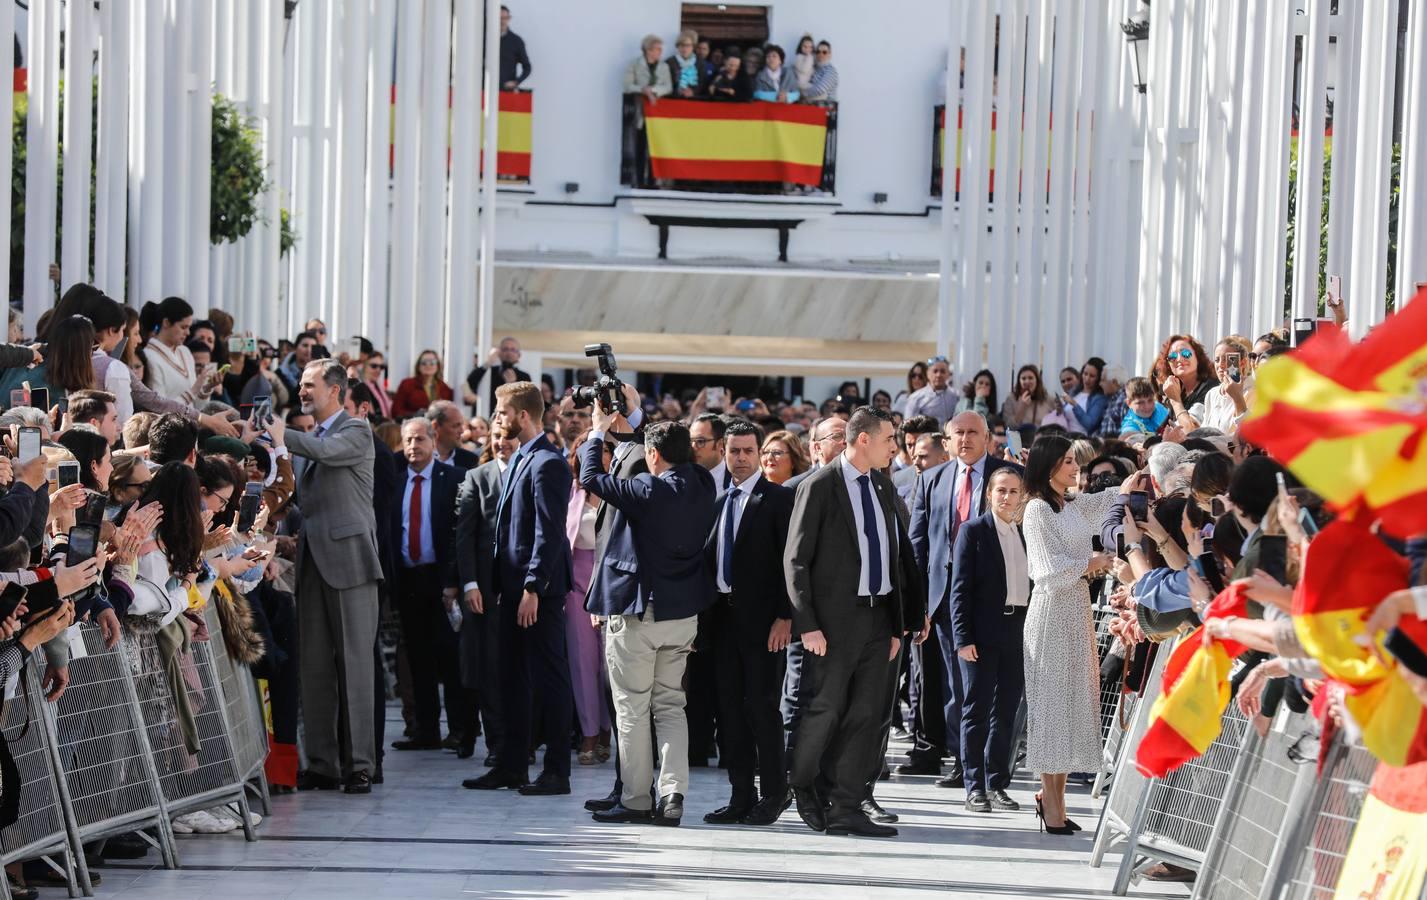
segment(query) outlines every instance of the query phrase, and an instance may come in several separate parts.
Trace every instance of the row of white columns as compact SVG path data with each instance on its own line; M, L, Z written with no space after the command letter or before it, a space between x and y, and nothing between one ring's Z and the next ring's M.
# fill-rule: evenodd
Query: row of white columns
M985 366L1005 379L1026 362L1048 368L1079 364L1091 354L1111 355L1126 346L1134 318L1135 294L1125 274L1136 267L1127 226L1137 218L1138 193L1126 187L1138 167L1138 119L1124 69L1124 45L1118 29L1132 3L1115 0L1099 12L1073 0L997 0L953 3L950 14L947 96L962 99L961 198L956 203L954 166L947 165L942 208L944 235L936 345L953 358L955 371L966 377ZM957 112L952 103L947 110L947 154L955 153ZM957 60L964 54L964 85L959 85ZM993 200L985 202L994 170ZM997 115L992 154L992 109Z

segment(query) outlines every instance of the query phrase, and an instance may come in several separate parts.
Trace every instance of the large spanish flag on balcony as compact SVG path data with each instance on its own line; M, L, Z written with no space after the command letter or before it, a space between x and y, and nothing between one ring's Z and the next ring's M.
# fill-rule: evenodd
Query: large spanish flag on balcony
M645 102L646 129L653 177L659 179L744 182L784 182L812 186L821 184L829 114L825 107L765 102L735 103L700 102L665 98L655 103Z
M1380 518L1388 531L1401 537L1427 531L1427 299L1427 290L1355 345L1340 329L1324 328L1292 353L1271 360L1256 372L1253 408L1241 431L1246 439L1267 449L1340 514L1362 513L1369 518Z

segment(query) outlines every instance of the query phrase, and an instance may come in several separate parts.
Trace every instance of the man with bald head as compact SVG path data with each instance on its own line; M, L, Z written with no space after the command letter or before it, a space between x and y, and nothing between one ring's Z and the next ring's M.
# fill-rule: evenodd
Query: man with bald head
M952 550L960 526L985 513L990 474L1009 463L987 454L990 438L986 420L979 413L968 411L953 416L944 429L951 460L922 472L912 493L910 536L914 553L928 589L927 610L937 640L924 643L922 656L923 708L918 711L918 740L906 766L898 767L899 774L941 774L940 749L953 758L949 771L937 784L941 787L963 788L959 741L963 695L948 601L954 576ZM930 695L938 685L942 690L942 716L937 718Z

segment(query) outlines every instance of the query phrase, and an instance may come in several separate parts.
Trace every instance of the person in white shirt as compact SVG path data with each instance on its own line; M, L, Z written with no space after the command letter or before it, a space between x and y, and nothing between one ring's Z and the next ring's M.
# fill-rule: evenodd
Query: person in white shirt
M214 388L213 380L198 371L191 353L185 345L193 321L193 310L187 302L177 297L167 297L160 303L146 302L140 314L142 332L146 338L143 353L145 365L145 383L160 396L192 403L204 401Z

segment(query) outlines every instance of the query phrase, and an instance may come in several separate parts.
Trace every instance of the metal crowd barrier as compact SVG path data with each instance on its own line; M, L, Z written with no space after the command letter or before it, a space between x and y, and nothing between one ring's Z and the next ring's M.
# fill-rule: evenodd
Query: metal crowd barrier
M19 821L0 832L0 863L41 858L69 880L71 895L93 893L82 847L120 833L138 832L160 851L165 867L178 868L179 861L170 821L175 815L224 803L235 805L248 841L255 840L246 794L251 788L267 808L268 790L263 771L268 739L254 681L246 668L229 659L216 612L210 607L204 613L211 639L194 643L182 671L199 738L199 753L190 755L183 742L176 705L154 635L128 631L115 648L106 648L98 626L79 625L66 693L54 704L44 702L36 673L43 670L44 658L39 650L25 668L24 681L9 691L0 725L22 778ZM9 897L8 882L0 877L0 896Z
M1101 797L1106 783L1113 775L1126 733L1126 728L1132 717L1139 697L1137 693L1123 691L1123 677L1113 685L1101 682L1100 700L1101 726L1103 753L1101 766L1092 785L1091 795L1095 800ZM1099 658L1105 660L1118 640L1109 630L1110 624L1118 619L1119 612L1106 602L1096 603L1093 609ZM1132 654L1134 648L1127 648Z
M1378 761L1360 743L1343 741L1340 731L1324 750L1326 754L1321 774L1313 788L1304 814L1293 820L1288 842L1293 849L1282 865L1281 888L1271 895L1276 900L1327 900L1335 895L1337 882Z

